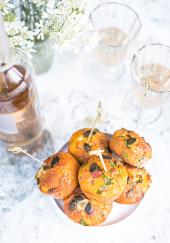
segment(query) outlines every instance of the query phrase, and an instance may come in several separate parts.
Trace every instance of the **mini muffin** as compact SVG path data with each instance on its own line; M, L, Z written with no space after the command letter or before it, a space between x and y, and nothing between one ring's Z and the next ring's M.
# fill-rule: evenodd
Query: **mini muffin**
M123 160L127 163L133 166L137 166L141 168L142 168L149 159L151 159L152 154L152 150L150 145L144 140L144 138L139 135L135 132L126 130L127 129L122 128L122 129L116 131L113 135L110 141L110 147L111 151L115 153L117 155Z
M68 149L71 154L82 163L87 162L91 155L89 153L90 151L99 149L106 150L108 147L108 139L105 134L100 132L99 130L95 129L94 130L91 137L89 141L88 140L89 134L90 136L91 129L87 128L79 130L73 134L69 142Z
M36 175L37 183L41 192L52 196L58 199L62 199L66 197L72 193L77 186L78 184L78 174L79 168L80 166L78 162L72 155L67 152L60 152L53 155L46 160L44 161L44 165L41 167Z
M78 187L71 195L64 199L64 210L65 214L75 222L81 224L85 226L92 226L100 224L105 221L110 212L112 208L112 203L110 202L105 202L97 201L93 199L90 200L86 198L82 191Z
M128 167L128 166L126 167L128 174L128 176L126 188L122 194L116 201L123 204L132 204L140 201L144 196L144 195L149 188L151 183L151 177L143 167L143 169L139 169L132 167Z
M91 157L87 163L82 166L81 167L79 171L78 178L81 189L86 196L90 199L94 199L104 201L109 201L107 200L113 201L118 198L119 198L122 193L124 190L127 183L127 172L125 167L122 163L111 156L104 154L103 157L107 170L107 172L104 171L102 164L98 156L95 155Z

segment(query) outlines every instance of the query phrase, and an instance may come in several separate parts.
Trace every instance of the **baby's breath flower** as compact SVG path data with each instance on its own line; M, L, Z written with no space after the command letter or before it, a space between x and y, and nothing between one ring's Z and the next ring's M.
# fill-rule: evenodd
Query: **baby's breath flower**
M11 4L9 0L0 0L0 12L4 15L9 14L12 8L13 9L14 8L13 4Z
M26 53L27 55L31 55L30 54L33 48L34 44L33 39L34 41L34 37L32 32L28 31L28 28L19 24L18 22L15 22L11 24L7 26L6 25L6 29L9 39L9 40L11 47L20 49Z
M22 25L21 22L18 21L14 12L13 11L14 7L13 4L11 4L9 0L0 0L0 13L3 15L5 27L9 40L10 46L13 48L17 48L23 51L28 55L29 55L33 48L34 44L33 39L34 41L34 37L32 32L28 31L28 29L27 27Z
M48 0L32 0L32 1L36 6L37 4L37 7L43 6L47 4L48 2Z
M10 13L4 15L4 21L7 22L12 22L16 20L16 15L14 13L10 12Z
M71 49L76 51L91 40L83 33L89 33L88 31L91 29L87 15L85 13L86 6L89 0L52 0L54 1L46 0L32 0L30 4L30 1L26 0L21 1L22 6L21 11L22 23L18 21L13 10L14 6L10 2L10 0L0 0L0 11L4 17L6 30L8 34L11 46L22 49L28 52L33 49L33 46L37 41L40 42L46 39L54 39L56 48L61 50L66 49Z
M79 43L78 47L80 44L79 40L81 39L80 37L83 31L87 29L87 26L89 26L89 23L88 18L85 12L86 5L88 1L86 0L71 0L63 1L65 0L61 1L58 1L55 7L55 9L50 12L47 17L44 23L45 24L41 26L38 36L39 39L50 38L55 40L56 46L57 48L61 48L64 49L73 46Z

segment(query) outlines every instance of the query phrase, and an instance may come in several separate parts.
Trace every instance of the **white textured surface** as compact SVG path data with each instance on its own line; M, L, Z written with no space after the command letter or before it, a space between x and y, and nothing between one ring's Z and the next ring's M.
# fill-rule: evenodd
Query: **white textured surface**
M170 152L169 148L170 142L170 114L169 107L170 99L163 106L163 114L160 120L153 124L149 124L145 121L142 122L139 131L152 144L154 155L152 165L149 165L153 178L153 182L152 186L139 207L130 217L120 223L110 227L105 227L97 229L84 227L79 230L67 226L55 212L51 206L49 197L42 196L36 188L26 196L23 201L16 199L14 205L9 212L3 210L0 222L0 242L3 243L55 243L77 242L98 243L104 242L109 243L117 242L122 243L146 243L150 242L163 243L170 243L170 187L169 170L170 166L169 162ZM126 97L130 93L132 81L129 75L128 57L127 60L126 71L121 79L114 83L108 73L102 73L99 67L93 66L93 73L90 67L90 59L82 54L78 55L74 55L70 53L56 54L52 69L47 74L37 77L37 84L40 95L43 113L46 120L46 126L51 133L55 144L55 150L58 150L69 137L75 129L89 126L94 117L94 113L98 101L102 100L104 109L103 120L99 125L99 129L109 132L111 132L123 126L134 130L135 121L132 119L133 115L122 111L123 104L126 103ZM136 9L140 15L143 23L143 28L136 42L132 47L130 53L133 53L136 47L152 41L159 42L170 43L170 2L165 0L145 1L128 0L124 1ZM1 181L8 183L14 183L19 172L14 169L5 175L1 174ZM22 186L25 190L31 187L26 179L26 185L23 179ZM0 196L3 196L3 186L0 190ZM28 167L28 174L32 172Z

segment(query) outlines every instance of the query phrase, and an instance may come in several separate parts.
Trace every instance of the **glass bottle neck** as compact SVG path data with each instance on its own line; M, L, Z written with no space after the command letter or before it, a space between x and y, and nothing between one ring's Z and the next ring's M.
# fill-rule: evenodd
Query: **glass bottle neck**
M11 68L13 65L12 63L1 63L1 59L0 61L0 73L4 72Z
M27 80L28 73L25 68L19 65L13 65L7 69L3 72L0 72L0 99L1 101L5 99L7 99L14 95L16 92L20 92L20 88L19 88L24 81L24 84Z

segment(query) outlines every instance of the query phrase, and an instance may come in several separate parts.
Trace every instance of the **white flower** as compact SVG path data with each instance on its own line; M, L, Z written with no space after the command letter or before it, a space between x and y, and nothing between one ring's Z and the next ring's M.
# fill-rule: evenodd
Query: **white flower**
M85 8L88 1L86 0L71 0L63 1L65 0L61 1L58 1L58 3L55 9L49 13L48 12L47 18L43 23L45 24L41 25L41 29L38 35L39 40L40 39L49 38L54 39L56 43L56 47L59 48L65 49L66 48L73 48L74 44L76 49L80 46L81 46L80 41L82 36L81 35L83 31L87 30L88 27L89 29L89 21L87 16L85 13Z
M37 7L44 6L46 5L48 1L44 0L32 0L33 3L37 5Z
M5 27L9 40L10 46L13 48L17 48L23 51L28 55L30 55L30 53L33 49L34 44L33 39L34 41L34 35L32 32L28 31L28 28L27 27L22 25L21 22L18 21L15 15L12 10L13 10L14 6L11 4L9 0L0 0L0 11L2 14L4 18Z
M19 48L24 50L29 53L30 50L32 50L33 44L37 41L41 41L45 39L54 39L56 48L61 50L66 49L71 49L76 51L84 46L87 46L87 43L93 43L90 48L93 46L97 38L92 34L90 25L88 17L85 12L87 4L90 0L32 0L32 9L33 13L31 11L29 18L33 14L40 18L33 18L33 22L28 22L29 26L25 26L20 22L16 18L15 20L12 18L14 14L12 13L13 5L11 5L9 0L0 0L0 12L2 12L5 20L6 15L7 16L5 24L6 28L10 41L11 46ZM27 4L31 4L28 0L23 0L22 4L27 7ZM27 22L22 22L26 24Z
M21 25L17 22L13 23L9 25L6 25L6 28L9 39L10 44L13 48L17 48L23 50L26 54L30 55L30 53L33 49L34 44L33 39L34 41L34 36L32 32L30 31L28 31L27 27Z
M13 4L11 4L9 0L0 0L0 12L4 15L9 14L12 8L13 9L14 8Z

